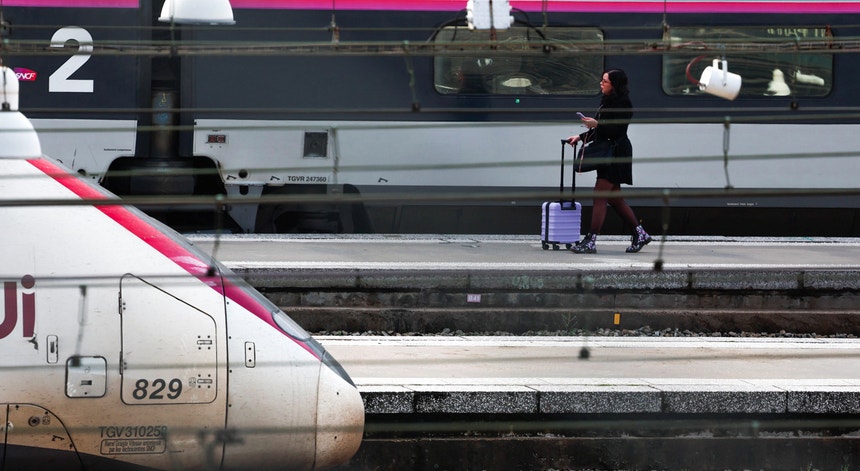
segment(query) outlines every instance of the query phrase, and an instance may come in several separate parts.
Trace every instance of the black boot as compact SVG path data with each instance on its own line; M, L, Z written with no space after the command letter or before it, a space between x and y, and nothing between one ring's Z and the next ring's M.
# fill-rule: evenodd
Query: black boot
M626 253L634 253L638 252L646 245L652 241L651 237L644 229L641 224L635 228L635 229L631 239L631 246L626 249Z
M571 249L572 252L580 254L580 253L591 254L596 253L596 233L588 233L584 238L573 247Z

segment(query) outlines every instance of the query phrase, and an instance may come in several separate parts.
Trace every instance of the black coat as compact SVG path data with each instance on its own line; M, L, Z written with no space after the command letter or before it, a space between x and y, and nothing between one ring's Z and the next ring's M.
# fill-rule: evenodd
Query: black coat
M595 118L599 123L596 128L580 135L583 142L595 140L609 139L614 141L616 145L614 156L618 161L597 170L597 177L605 179L617 184L632 184L632 160L633 150L627 134L628 125L633 115L633 105L628 95L618 95L614 94L604 96Z

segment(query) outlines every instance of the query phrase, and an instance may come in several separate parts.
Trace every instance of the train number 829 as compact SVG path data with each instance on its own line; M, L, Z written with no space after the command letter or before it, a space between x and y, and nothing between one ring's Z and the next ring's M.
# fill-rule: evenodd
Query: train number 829
M175 378L169 380L158 378L151 381L144 379L140 379L136 381L132 396L135 400L165 400L163 399L173 400L178 399L182 393L183 385L182 380Z

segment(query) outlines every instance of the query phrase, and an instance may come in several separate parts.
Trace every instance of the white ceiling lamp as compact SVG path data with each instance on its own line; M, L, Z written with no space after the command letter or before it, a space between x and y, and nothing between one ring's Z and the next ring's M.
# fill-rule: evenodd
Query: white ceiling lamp
M160 16L158 20L162 22L181 24L197 24L230 25L235 24L232 8L228 0L165 0Z
M14 71L6 67L0 66L0 158L5 159L41 157L42 153L39 138L31 122L23 114L18 111L18 98L19 84Z
M511 7L508 0L468 0L467 5L467 13L466 17L469 29L496 29L503 30L509 28L515 20L511 14Z
M714 59L711 66L706 67L701 76L699 86L702 91L729 100L733 100L737 97L742 85L742 76L729 72L727 61L724 57L722 60Z
M701 55L689 62L686 68L686 77L703 92L729 100L733 100L738 96L742 83L742 76L728 71L728 63L725 57L718 59L714 59L711 66L706 67L698 80L692 76L691 71L693 65L708 56L706 55Z

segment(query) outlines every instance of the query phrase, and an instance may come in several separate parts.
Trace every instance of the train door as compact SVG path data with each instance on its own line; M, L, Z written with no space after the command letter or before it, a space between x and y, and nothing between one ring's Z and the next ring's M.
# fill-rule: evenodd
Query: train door
M211 315L160 288L134 276L125 276L121 284L122 344L122 401L127 405L208 403L214 400L217 390L216 322Z
M202 433L223 427L225 410L216 399L225 373L221 369L227 367L221 357L218 322L223 322L224 310L223 298L216 290L200 289L200 280L192 277L160 278L159 284L131 275L125 275L120 284L120 302L122 346L121 361L121 401L128 407L128 415L150 423L158 422L160 431L137 441L138 449L146 453L170 455L179 459L210 460L220 463L222 447L201 443Z

